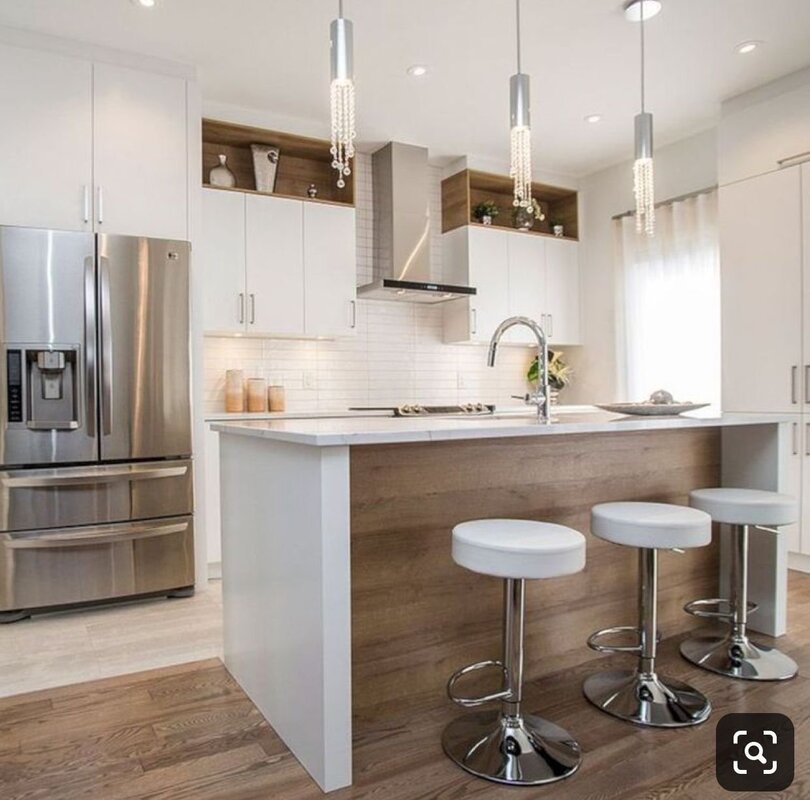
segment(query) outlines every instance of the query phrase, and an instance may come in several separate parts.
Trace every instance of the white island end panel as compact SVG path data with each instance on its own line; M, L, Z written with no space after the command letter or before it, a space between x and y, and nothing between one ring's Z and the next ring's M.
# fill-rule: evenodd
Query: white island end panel
M221 440L224 636L225 663L228 669L285 743L325 792L351 784L351 700L349 448L315 448L277 441L271 448L262 439L224 435Z

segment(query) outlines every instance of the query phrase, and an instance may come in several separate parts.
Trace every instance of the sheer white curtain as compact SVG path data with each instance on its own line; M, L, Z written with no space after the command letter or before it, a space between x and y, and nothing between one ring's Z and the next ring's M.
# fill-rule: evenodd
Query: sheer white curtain
M657 208L656 235L652 238L636 233L634 217L626 216L615 221L615 229L619 272L619 329L620 373L624 376L626 400L642 401L657 389L669 390L677 400L720 403L720 282L717 222L717 192L713 191Z

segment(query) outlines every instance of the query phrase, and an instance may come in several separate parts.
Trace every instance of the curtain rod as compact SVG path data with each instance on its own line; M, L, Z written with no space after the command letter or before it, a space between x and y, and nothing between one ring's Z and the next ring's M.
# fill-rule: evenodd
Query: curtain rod
M675 203L693 198L704 194L708 194L716 190L718 187L716 184L711 186L659 202L655 204L655 208L671 205ZM613 216L611 220L618 220L626 217L635 215L635 210L629 210Z

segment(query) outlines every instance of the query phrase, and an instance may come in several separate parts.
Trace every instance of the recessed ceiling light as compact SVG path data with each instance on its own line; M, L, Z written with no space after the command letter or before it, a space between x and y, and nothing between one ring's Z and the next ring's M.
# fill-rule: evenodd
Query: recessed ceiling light
M763 42L756 40L752 40L743 42L737 45L735 49L738 54L747 54L752 52L756 50Z
M422 64L414 64L407 68L407 74L413 77L421 77L427 74L428 70L427 66Z
M662 0L630 0L625 3L624 10L625 17L628 21L635 22L642 22L642 11L645 21L649 20L656 16L661 12L663 5Z
M585 117L585 121L592 124L598 123L602 121L602 114L590 114Z
M148 8L153 8L156 4L156 0L131 0L133 4L141 7Z

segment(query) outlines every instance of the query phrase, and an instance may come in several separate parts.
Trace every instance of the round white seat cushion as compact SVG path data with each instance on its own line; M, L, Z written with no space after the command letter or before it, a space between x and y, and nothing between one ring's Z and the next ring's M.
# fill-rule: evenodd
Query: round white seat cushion
M591 529L593 534L602 539L618 544L640 548L659 549L700 547L711 543L711 516L697 509L678 505L642 502L613 502L593 506L591 514Z
M795 523L798 518L798 505L796 499L792 496L769 491L732 488L711 488L691 491L690 502L693 507L706 512L717 522L730 524L778 526Z
M461 523L453 528L452 541L452 557L457 564L477 573L510 579L542 579L572 574L581 571L585 565L586 539L581 533L561 525L538 521L506 519L487 519Z

